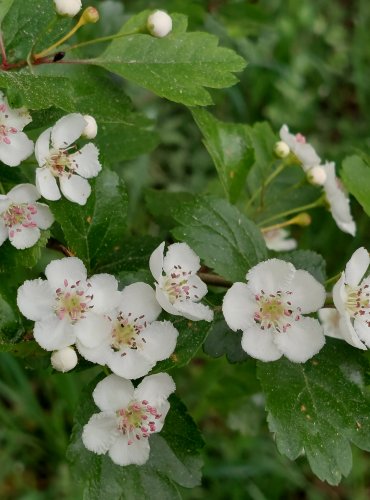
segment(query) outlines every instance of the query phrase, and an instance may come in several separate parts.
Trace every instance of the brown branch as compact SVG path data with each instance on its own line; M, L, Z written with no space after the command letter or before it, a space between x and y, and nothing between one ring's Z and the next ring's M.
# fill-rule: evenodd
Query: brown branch
M76 255L70 250L54 238L51 238L48 240L47 247L48 248L58 251L62 253L66 256L68 257L72 257Z
M230 288L231 287L233 283L224 279L224 278L218 275L204 272L199 272L198 275L204 282L210 285L215 286Z

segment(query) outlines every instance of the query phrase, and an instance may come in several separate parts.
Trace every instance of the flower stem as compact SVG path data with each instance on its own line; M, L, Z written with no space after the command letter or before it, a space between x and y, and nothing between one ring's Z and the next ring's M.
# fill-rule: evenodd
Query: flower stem
M264 182L253 194L249 199L246 205L246 209L247 209L252 205L255 200L262 192L272 181L275 177L276 177L286 168L287 164L287 163L282 162L270 175Z
M79 48L87 46L112 40L140 33L142 32L138 29L137 29L130 32L124 33L120 33L113 35L111 35L90 40L83 42L81 42L71 46L64 49L64 53Z
M201 280L210 285L215 286L226 287L228 288L232 286L232 282L226 280L222 277L218 275L209 273L201 272L199 272L198 275L201 279Z
M342 272L340 272L334 276L330 278L325 281L325 285L327 285L333 282L338 280L341 276Z
M316 201L309 204L292 209L282 212L264 220L259 223L258 222L258 226L264 226L264 224L271 222L277 219L291 215L299 212L304 211L321 206L324 202L324 196L319 197Z
M305 226L309 225L311 222L311 217L306 213L299 213L298 215L287 221L284 221L280 223L265 227L261 228L261 230L263 233L271 231L277 229L283 228L287 226L297 224L295 225Z
M6 53L5 46L3 38L3 34L1 30L0 33L0 48L2 60L2 67L6 68L8 65Z

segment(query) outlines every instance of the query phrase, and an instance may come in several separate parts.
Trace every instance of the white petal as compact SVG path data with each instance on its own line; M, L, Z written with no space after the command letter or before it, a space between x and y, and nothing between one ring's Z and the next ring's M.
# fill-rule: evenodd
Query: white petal
M351 345L357 348L364 350L366 349L365 345L361 341L357 332L354 328L350 319L349 315L347 313L340 316L340 330L344 340Z
M87 347L83 344L76 338L76 346L78 350L82 357L89 361L103 365L107 364L110 357L112 349L111 350L110 344L106 343L101 344L96 347L92 348Z
M75 164L77 173L81 176L88 179L91 178L96 177L102 168L98 158L99 154L98 148L92 143L88 143L80 150L73 154L69 155L69 159Z
M18 289L17 300L18 307L24 316L29 319L34 321L38 321L52 313L55 302L54 294L47 280L39 279L25 281Z
M200 279L198 275L191 275L188 279L189 293L189 297L191 301L197 302L203 298L207 293L207 285Z
M109 455L113 462L118 465L122 466L131 465L129 464L141 465L145 464L149 458L150 450L149 442L147 438L145 438L138 440L135 439L129 446L127 436L121 434L115 441L111 447L109 451Z
M32 154L34 146L32 141L28 138L26 134L22 132L18 132L9 136L10 143L8 145L4 142L0 142L0 160L7 165L12 167L17 166L24 160Z
M178 332L171 322L167 321L163 321L161 322L155 321L143 331L141 337L145 339L145 342L142 351L143 355L153 362L155 362L166 359L172 354L175 348L178 335Z
M340 313L341 314L347 314L346 309L345 303L347 298L347 294L345 288L345 274L346 273L342 272L340 279L336 282L333 288L333 301L335 306Z
M345 280L348 285L353 286L357 286L366 272L370 262L369 252L363 247L361 247L355 251L350 259L347 264L345 270Z
M176 388L175 384L171 376L166 373L158 373L158 374L147 376L143 380L135 390L134 395L136 400L148 400L152 405L156 406L161 403L168 398L170 394L174 392Z
M1 214L7 210L12 203L11 199L8 196L0 194L0 214Z
M75 343L76 338L71 324L66 320L61 320L56 316L50 316L44 320L36 321L34 328L34 338L44 350L52 351L62 349Z
M325 343L325 339L321 325L316 319L306 317L294 323L286 331L278 334L274 337L275 342L278 347L290 361L294 362L303 363L319 352Z
M116 411L120 409L126 408L133 398L134 394L134 385L128 380L126 380L113 374L108 376L98 383L93 393L93 399L101 411Z
M129 379L136 379L145 375L151 370L155 363L147 358L138 350L128 348L118 352L111 353L107 361L107 364L114 373L121 377Z
M197 321L204 320L209 322L213 320L214 315L212 310L209 306L199 303L192 302L190 301L178 301L174 303L174 306L181 315L186 318L193 321Z
M282 354L275 345L274 340L274 335L271 331L265 330L261 330L258 326L254 326L247 329L243 334L241 344L243 350L253 357L262 361L268 362L269 361L274 361L280 358Z
M226 293L223 300L222 310L225 320L230 328L235 331L240 330L244 331L255 323L253 319L255 311L258 309L256 301L253 295L245 283L238 282L233 284L231 288Z
M309 272L302 270L297 270L289 287L289 289L292 293L289 299L294 307L300 307L303 314L314 312L323 306L325 301L326 295L325 289Z
M0 217L0 247L8 237L8 229L5 225L2 219Z
M85 205L88 198L91 192L91 188L87 180L77 175L73 175L68 176L64 176L60 178L60 187L63 194L69 201L77 203L81 205Z
M197 254L185 243L174 243L169 246L165 255L163 263L163 268L166 274L170 272L174 269L179 269L180 267L183 272L194 274L199 270L200 266L200 260Z
M115 277L109 274L102 274L93 275L88 281L91 285L90 291L93 296L91 303L94 307L94 312L100 314L105 314L112 310L117 306L120 296L118 290L118 283Z
M370 328L368 324L364 321L362 321L359 319L355 319L354 324L354 329L356 332L359 338L365 343L368 348L370 348Z
M35 144L35 156L38 163L42 168L50 154L50 142L51 128L48 128L40 135Z
M278 259L271 259L262 262L250 269L246 276L248 283L248 287L256 294L260 294L262 290L265 294L275 293L279 290L288 290L292 280L296 271L292 264Z
M75 113L71 113L59 119L53 127L51 133L51 140L53 147L60 149L64 149L69 146L78 139L81 135L86 125L86 123L81 114Z
M52 225L54 221L54 217L49 208L46 204L38 203L35 204L37 211L37 213L32 216L32 220L36 223L39 228L43 229L47 229Z
M156 406L156 408L160 416L155 422L156 423L156 427L155 432L157 433L161 431L163 427L165 419L166 416L170 408L170 403L166 400L163 401L163 402Z
M84 427L82 435L82 440L86 448L91 451L98 454L103 454L107 452L120 435L117 426L117 416L113 413L104 412L104 413L93 414L88 423Z
M118 306L119 310L126 316L131 312L131 319L140 318L140 316L145 315L142 322L146 321L148 323L155 321L161 312L161 308L156 299L155 292L147 283L137 282L125 287L123 291L120 294L120 298Z
M55 178L51 172L48 168L44 167L45 168L36 168L36 186L41 195L46 199L54 201L61 198L61 194Z
M343 336L342 336L339 323L340 321L340 315L336 308L323 308L318 311L318 315L320 320L323 327L324 333L327 336L343 340Z
M32 122L32 118L26 108L22 107L23 108L13 109L9 106L8 100L5 97L4 102L5 106L6 104L6 108L3 114L3 120L6 126L13 127L21 131L28 123Z
M12 227L9 231L9 239L11 243L15 248L19 249L23 249L32 247L39 239L41 234L39 228L35 227L31 228L27 228L20 226L22 225L18 225Z
M107 342L110 337L111 327L111 322L105 317L91 312L87 314L85 318L81 319L74 324L74 329L76 336L80 343L89 348L98 348L100 344Z
M290 133L287 125L283 125L280 130L280 137L283 141L287 143L291 150L302 163L302 166L305 171L309 170L311 167L321 164L321 159L317 154L314 148L308 143L303 143L298 141L296 136Z
M156 281L159 281L161 276L162 276L164 253L165 242L162 242L153 252L150 257L149 264L150 270L152 274Z
M157 284L156 286L156 298L161 307L167 312L173 315L180 315L180 314L177 310L170 302L167 295L163 291Z
M52 261L45 269L45 274L47 278L52 289L56 289L64 286L64 281L66 280L70 283L75 283L80 280L85 282L87 274L86 269L82 261L76 257L67 257L62 259Z
M264 237L267 248L274 251L278 252L283 251L289 251L295 249L297 246L297 241L292 238L288 238L289 233L286 229L280 228L282 229L277 229L273 230L263 233L263 237Z
M35 186L26 182L25 184L19 184L14 187L9 191L7 195L13 202L17 204L28 203L34 203L40 198L40 194Z

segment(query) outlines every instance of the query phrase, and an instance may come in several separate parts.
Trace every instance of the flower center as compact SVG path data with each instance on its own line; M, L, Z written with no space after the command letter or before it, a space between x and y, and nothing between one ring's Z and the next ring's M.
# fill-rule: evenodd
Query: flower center
M87 312L94 307L90 304L93 298L93 295L89 295L83 286L81 286L81 281L77 281L76 283L69 284L65 278L64 283L64 289L60 288L56 289L56 304L55 311L57 316L62 320L66 318L74 325L77 321L86 317L86 312ZM90 283L87 281L87 288L91 287Z
M145 315L135 318L131 318L132 314L128 313L128 317L124 316L122 312L120 312L112 330L112 338L111 347L116 351L118 351L125 347L128 347L135 350L142 347L143 343L145 343L145 339L138 337L142 330L146 328L147 324L145 320Z
M190 300L190 290L191 288L188 282L188 278L191 272L183 271L180 265L176 265L171 272L167 274L164 280L162 288L165 293L166 293L171 304L178 300ZM197 287L193 285L193 289ZM195 294L194 298L198 298Z
M125 409L121 409L116 412L118 419L118 430L128 436L128 444L131 445L135 439L139 440L143 438L148 438L150 434L156 432L156 424L155 420L158 420L161 416L156 408L152 406L145 400L141 401L141 402L134 400Z
M349 313L351 317L362 316L370 313L370 298L369 285L366 285L358 287L352 287L349 285L344 285L347 293L346 308Z
M277 291L276 294L272 294L266 295L262 289L261 292L254 297L257 302L258 308L254 315L254 320L261 328L263 330L267 329L285 333L291 325L290 320L299 321L301 317L300 313L301 311L299 307L294 311L291 302L286 299L285 295L291 295L291 292L287 292Z
M46 160L45 165L51 170L52 174L56 177L60 177L64 175L71 176L75 172L76 168L75 161L71 159L67 152L71 148L66 149L51 149L49 156Z
M37 214L37 209L35 205L29 204L23 203L25 204L11 204L6 211L1 214L2 218L6 227L11 228L15 226L22 226L16 228L16 232L20 232L22 227L27 228L34 228L38 226L33 220L33 216ZM14 230L10 230L10 236L13 237L14 235Z

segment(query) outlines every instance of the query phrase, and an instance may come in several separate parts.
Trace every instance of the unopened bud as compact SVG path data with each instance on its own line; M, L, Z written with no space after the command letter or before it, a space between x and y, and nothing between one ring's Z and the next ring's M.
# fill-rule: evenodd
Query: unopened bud
M96 137L98 128L97 125L96 120L90 115L84 115L83 117L86 123L86 125L81 135L87 139L93 139Z
M75 350L71 347L67 347L60 350L53 352L51 356L51 363L54 369L58 371L65 372L72 370L76 366L78 362L78 358Z
M150 34L156 37L161 38L167 36L171 32L172 28L172 20L171 16L164 11L158 10L151 14L148 18L147 23L147 28Z
M301 226L307 226L311 224L312 220L310 215L306 212L303 212L299 214L292 219L290 220L291 224L295 224Z
M314 185L323 186L327 178L327 175L325 170L324 167L320 166L313 166L307 173L307 178L310 183Z
M82 6L81 0L54 0L55 7L56 11L59 15L64 16L74 17L80 10Z
M100 16L98 11L95 7L89 6L83 12L80 19L81 24L87 24L91 23L93 24L97 22L99 20Z
M275 144L274 151L274 152L277 157L282 159L287 157L289 155L290 151L288 144L283 141L279 141Z

